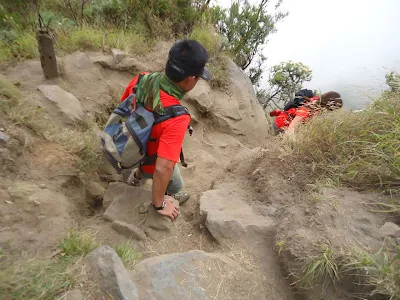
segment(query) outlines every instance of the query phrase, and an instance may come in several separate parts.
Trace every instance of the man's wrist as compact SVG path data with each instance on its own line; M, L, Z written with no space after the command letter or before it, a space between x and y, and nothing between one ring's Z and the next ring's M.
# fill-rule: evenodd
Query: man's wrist
M166 205L166 201L164 200L160 203L162 204L158 206L152 202L152 205L155 210L160 210L164 209Z

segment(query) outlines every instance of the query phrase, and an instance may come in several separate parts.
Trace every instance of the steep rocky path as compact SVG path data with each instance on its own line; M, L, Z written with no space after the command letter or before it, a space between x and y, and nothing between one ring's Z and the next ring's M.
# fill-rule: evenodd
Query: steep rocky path
M191 198L181 209L181 217L173 225L169 220L139 209L149 198L148 185L139 189L111 180L100 166L93 177L82 182L76 169L76 152L69 151L65 145L61 147L54 138L2 119L0 124L11 139L1 144L2 161L6 162L0 183L2 188L0 246L7 255L20 253L22 249L31 256L55 250L59 241L72 226L95 231L97 239L104 244L113 244L132 239L145 260L130 272L134 285L142 287L137 291L142 300L151 297L158 299L293 299L288 283L281 274L274 250L275 207L260 205L260 197L247 183L248 170L241 176L233 177L231 160L241 152L240 161L244 160L251 147L265 144L268 136L267 122L257 102L249 80L233 63L228 62L229 85L226 90L212 90L203 82L182 101L192 113L193 136L186 136L184 146L185 156L189 164L188 168L181 168L186 190L192 194ZM43 120L54 125L62 136L76 121L103 124L109 109L116 105L122 90L136 72L160 70L167 46L161 51L143 58L130 58L118 64L114 62L112 56L98 53L75 53L61 59L65 70L61 78L47 81L42 77L39 60L28 61L2 72L12 83L19 87L24 99L41 108ZM111 255L108 250L98 255ZM165 279L166 274L174 274L170 279ZM114 271L118 264L113 257ZM79 135L69 143L80 140Z

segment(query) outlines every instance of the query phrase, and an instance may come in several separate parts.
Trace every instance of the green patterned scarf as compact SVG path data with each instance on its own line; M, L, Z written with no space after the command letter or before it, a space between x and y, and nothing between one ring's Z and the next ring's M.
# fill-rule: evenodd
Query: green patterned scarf
M142 104L145 108L149 108L156 112L160 114L164 114L164 109L161 103L160 98L160 90L162 90L168 94L180 100L184 97L185 92L168 78L165 74L158 72L147 74L142 77L138 85L136 94L138 103Z

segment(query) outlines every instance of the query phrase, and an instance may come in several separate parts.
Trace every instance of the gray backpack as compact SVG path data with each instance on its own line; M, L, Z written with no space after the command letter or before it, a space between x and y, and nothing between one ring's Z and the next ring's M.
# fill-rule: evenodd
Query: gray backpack
M133 90L133 93L124 100L120 104L111 114L103 131L101 137L103 151L111 164L119 174L125 169L131 169L139 166L146 156L146 145L150 135L153 125L160 123L171 118L186 114L190 115L187 109L180 105L175 105L164 108L165 113L161 115L157 113L148 111L140 104L136 102L136 85ZM143 76L139 75L138 83ZM181 150L181 157L183 157L183 153Z

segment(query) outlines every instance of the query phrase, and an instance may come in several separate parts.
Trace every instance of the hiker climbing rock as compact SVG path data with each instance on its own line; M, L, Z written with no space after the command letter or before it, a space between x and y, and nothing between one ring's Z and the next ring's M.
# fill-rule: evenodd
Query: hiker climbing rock
M330 111L341 108L343 106L343 102L339 93L331 91L320 96L315 96L311 90L303 89L296 93L295 98L286 104L283 110L277 109L270 112L270 117L276 117L272 124L276 134L283 133L292 134L301 123L314 116L325 109Z
M140 186L148 179L152 179L152 206L159 213L175 220L179 214L179 208L173 204L173 198L181 204L185 203L190 197L189 193L182 192L183 182L177 162L181 160L182 165L186 166L182 150L182 146L186 129L191 133L192 129L189 125L191 117L187 109L181 105L180 101L186 93L193 89L200 78L207 81L211 79L211 73L205 66L209 57L206 49L199 42L192 40L182 40L175 43L170 50L164 73L160 72L149 73L144 72L135 77L128 85L121 98L120 107L115 110L106 124L102 140L106 156L118 172L123 174L128 184ZM134 166L138 167L130 172Z

